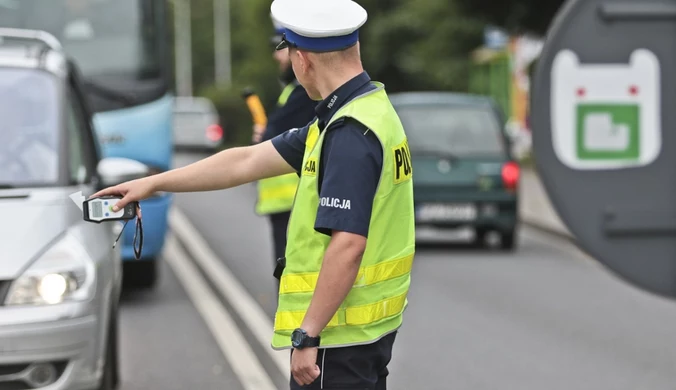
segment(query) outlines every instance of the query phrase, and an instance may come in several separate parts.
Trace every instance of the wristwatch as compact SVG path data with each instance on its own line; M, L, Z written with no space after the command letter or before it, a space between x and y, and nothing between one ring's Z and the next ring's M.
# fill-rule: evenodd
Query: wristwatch
M314 337L310 337L305 330L298 328L293 331L291 336L291 340L292 346L296 349L303 349L309 347L319 347L320 343L320 336Z

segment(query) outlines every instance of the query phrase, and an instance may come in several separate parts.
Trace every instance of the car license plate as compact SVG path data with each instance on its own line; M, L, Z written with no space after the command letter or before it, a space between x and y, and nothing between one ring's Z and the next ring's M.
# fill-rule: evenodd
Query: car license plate
M424 204L418 209L417 220L421 222L444 221L471 221L476 219L477 213L476 206L472 204Z

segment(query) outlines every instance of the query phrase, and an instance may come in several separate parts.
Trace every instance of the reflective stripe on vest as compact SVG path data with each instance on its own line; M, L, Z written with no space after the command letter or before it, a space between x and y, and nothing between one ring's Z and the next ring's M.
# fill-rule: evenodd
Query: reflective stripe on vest
M258 200L256 206L256 213L260 215L265 215L290 211L293 205L295 194L299 179L297 174L291 173L274 177L263 179L258 182Z
M327 347L342 346L369 343L395 330L401 325L403 312L406 306L415 249L415 230L413 200L412 173L407 140L402 125L381 84L377 83L377 89L354 99L338 110L327 126L342 117L353 117L372 131L380 141L383 152L383 167L374 200L368 239L358 275L350 292L321 335L321 345ZM331 238L314 230L314 224L319 203L318 176L324 132L320 132L316 122L310 127L306 142L303 166L288 229L285 270L281 278L272 347L276 349L291 348L290 336L293 329L300 327L315 290L324 255Z
M258 197L256 205L256 213L260 215L272 214L291 211L299 179L296 173L289 174L263 179L258 182ZM290 95L299 84L296 80L285 87L279 97L278 104L280 107L286 104Z
M291 83L287 85L286 85L279 97L277 103L279 107L286 105L288 99L296 87L300 85L297 81L295 81Z
M378 321L387 317L394 316L402 312L406 304L406 300L407 292L394 297L385 299L375 303L356 307L352 307L344 309L340 308L332 318L326 328L332 328L349 325L366 325ZM275 329L291 331L300 327L305 315L306 311L297 311L293 312L280 312L275 318ZM325 343L320 343L324 346L328 345Z
M411 272L413 261L413 253L398 259L392 260L367 267L360 267L360 268L353 287L361 287L374 284L404 275ZM312 292L315 288L319 273L315 273L297 274L283 275L280 285L280 294L304 292Z

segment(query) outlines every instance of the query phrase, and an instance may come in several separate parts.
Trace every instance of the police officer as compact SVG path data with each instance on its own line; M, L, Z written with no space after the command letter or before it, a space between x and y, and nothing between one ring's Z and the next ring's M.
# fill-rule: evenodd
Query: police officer
M296 77L312 99L317 100L316 117L308 126L291 130L258 145L230 149L185 167L119 185L96 194L121 194L125 197L117 204L124 206L128 201L144 199L156 191L181 192L225 189L263 178L300 171L300 181L288 228L288 238L272 341L273 349L291 349L291 388L338 389L384 389L394 342L407 302L415 245L412 173L407 140L403 127L388 98L382 84L371 81L361 64L358 39L359 29L367 20L366 11L352 0L275 0L271 7L273 17L286 29L279 49L287 48Z
M280 79L283 89L278 99L275 111L270 115L266 127L260 128L254 124L254 142L265 142L277 136L290 129L303 127L313 119L315 114L314 109L316 103L311 100L303 87L298 83L293 72L287 49L274 51L274 57L280 67ZM299 177L296 172L271 178L263 179L258 182L258 197L256 205L256 214L269 216L273 235L275 260L284 257L287 227ZM271 40L275 47L281 43L283 28L274 22L276 33Z

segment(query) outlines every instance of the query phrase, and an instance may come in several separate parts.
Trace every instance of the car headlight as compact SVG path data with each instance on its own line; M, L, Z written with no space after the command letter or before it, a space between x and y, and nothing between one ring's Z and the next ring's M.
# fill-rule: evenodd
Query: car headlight
M17 279L11 284L6 300L5 305L50 305L64 302L90 299L93 293L95 284L95 266L89 255L79 241L69 234L52 246Z

